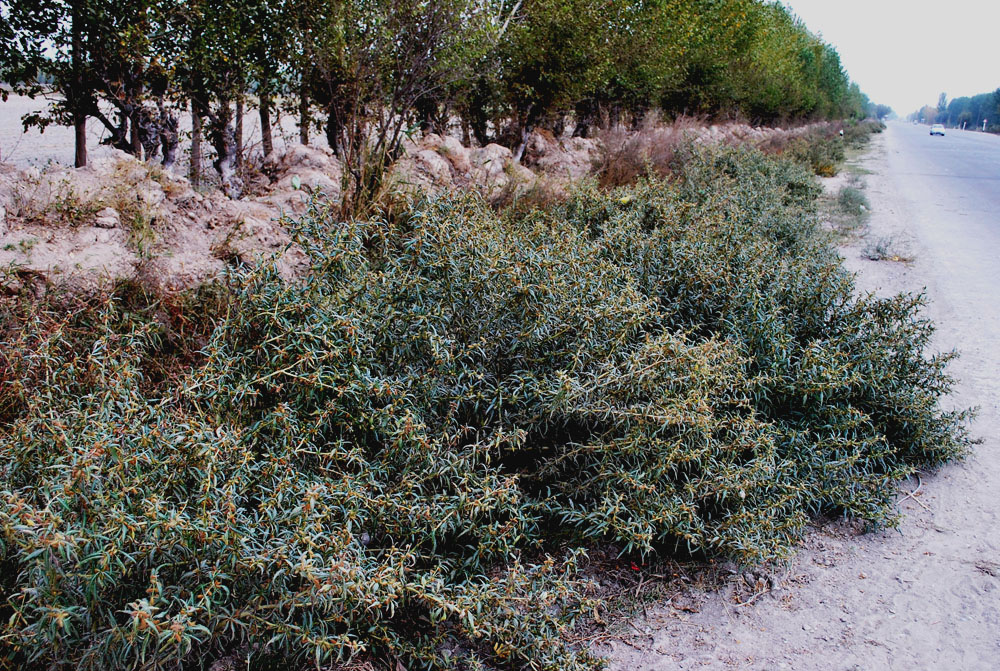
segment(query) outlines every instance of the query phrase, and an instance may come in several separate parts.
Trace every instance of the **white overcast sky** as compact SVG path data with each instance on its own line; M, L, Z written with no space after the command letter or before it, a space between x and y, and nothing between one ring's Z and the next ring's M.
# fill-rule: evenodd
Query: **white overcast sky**
M802 19L810 31L819 34L837 49L848 74L874 102L889 105L902 117L926 104L936 105L940 92L946 92L949 99L993 91L1000 86L1000 0L951 0L947 2L931 2L927 0L786 0L782 3Z

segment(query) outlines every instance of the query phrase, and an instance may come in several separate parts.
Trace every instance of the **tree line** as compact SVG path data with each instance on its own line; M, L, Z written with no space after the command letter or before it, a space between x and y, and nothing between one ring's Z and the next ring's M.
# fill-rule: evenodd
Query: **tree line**
M949 102L946 93L940 93L937 106L927 105L909 115L908 119L912 121L921 121L928 124L940 123L949 127L960 128L964 127L985 129L989 132L1000 132L1000 87L992 92L955 98Z
M17 93L35 95L50 89L62 95L48 112L24 118L27 125L66 124L76 126L76 166L86 165L85 122L94 118L108 130L105 142L134 155L175 162L178 144L178 109L188 108L193 122L192 153L199 166L202 136L211 144L222 186L238 197L243 115L252 109L259 114L264 155L273 151L271 118L279 108L298 115L301 142L308 143L311 130L321 130L332 151L348 166L354 189L365 190L399 153L403 139L417 129L442 131L448 123L459 122L466 144L496 142L512 148L519 160L529 134L538 127L585 136L602 126L637 123L649 110L744 119L762 123L865 116L873 107L842 69L839 55L780 4L753 0L176 0L13 0L0 3L0 77Z

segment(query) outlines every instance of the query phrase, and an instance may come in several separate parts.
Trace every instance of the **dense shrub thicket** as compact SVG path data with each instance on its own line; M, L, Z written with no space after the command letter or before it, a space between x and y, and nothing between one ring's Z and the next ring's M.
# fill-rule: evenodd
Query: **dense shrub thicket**
M885 125L874 118L861 121L851 121L844 123L838 135L837 129L830 127L818 127L789 140L781 137L774 138L762 144L761 148L767 152L780 154L800 164L807 166L818 176L829 177L836 175L846 156L845 149L860 149L866 146L873 135L884 131Z
M111 301L61 320L35 309L7 323L0 362L0 581L3 660L16 668L200 668L226 653L324 663L354 655L407 668L587 669L599 663L564 642L567 629L594 610L592 588L575 570L578 548L607 542L627 553L681 552L751 563L783 556L811 515L838 511L880 524L893 520L894 482L914 469L953 458L965 449L964 413L941 412L936 401L950 389L945 356L925 356L932 327L919 313L920 297L861 298L818 226L813 208L819 190L806 168L750 150L702 147L681 155L673 182L651 181L609 193L584 189L553 211L499 216L474 197L423 201L392 221L337 223L318 205L297 226L297 239L312 258L313 273L304 281L285 281L269 266L235 275L225 293L201 296L198 311L216 305L216 328L186 327L204 342L197 361L174 341L180 318ZM173 374L148 371L170 353Z

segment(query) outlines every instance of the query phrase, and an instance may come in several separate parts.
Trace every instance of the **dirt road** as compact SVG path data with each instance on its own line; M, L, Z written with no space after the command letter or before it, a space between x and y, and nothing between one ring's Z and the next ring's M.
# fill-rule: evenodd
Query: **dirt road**
M981 407L972 432L984 441L966 461L923 476L919 492L898 502L904 518L898 529L868 535L843 522L811 531L798 555L785 566L777 567L758 584L773 583L746 606L748 591L736 576L725 589L699 595L682 609L669 604L649 611L648 617L629 626L642 634L611 646L612 669L626 671L689 669L904 670L989 671L1000 667L1000 409L1000 138L969 133L930 138L925 127L896 124L874 142L862 165L873 212L866 236L842 249L847 265L857 272L860 289L882 293L926 290L930 303L927 313L939 326L935 345L940 350L957 349L963 354L950 371L960 381L949 404ZM914 260L909 263L865 260L861 250L880 239ZM903 484L903 495L919 487L915 480Z

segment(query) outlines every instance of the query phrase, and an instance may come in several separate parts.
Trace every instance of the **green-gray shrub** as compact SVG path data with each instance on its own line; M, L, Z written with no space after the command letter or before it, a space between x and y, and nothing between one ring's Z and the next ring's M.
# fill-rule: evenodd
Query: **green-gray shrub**
M302 281L285 280L270 266L236 275L199 362L151 387L144 375L166 340L154 315L123 310L113 301L91 312L93 332L67 345L59 330L29 316L6 331L0 406L0 517L4 619L1 651L10 665L85 668L199 668L240 646L320 662L352 656L404 661L408 668L585 669L598 663L564 641L567 629L593 609L589 585L574 571L575 549L607 541L634 555L675 550L751 563L785 555L811 514L841 512L878 523L893 521L894 482L919 467L954 458L965 448L964 413L942 413L936 401L951 388L944 369L950 356L924 356L932 326L919 315L920 297L862 298L818 227L814 209L818 188L804 168L742 149L691 149L671 182L647 182L612 193L584 190L553 211L499 217L475 197L423 201L395 221L337 223L318 205L296 226L295 238L312 259L313 273Z
M841 213L850 216L860 218L866 218L867 214L870 210L870 203L862 190L858 188L850 186L844 186L839 190L837 198L837 206Z
M844 142L849 146L856 149L864 148L870 140L872 135L882 133L886 127L884 123L875 119L866 119L859 121L850 121L844 124Z

